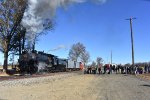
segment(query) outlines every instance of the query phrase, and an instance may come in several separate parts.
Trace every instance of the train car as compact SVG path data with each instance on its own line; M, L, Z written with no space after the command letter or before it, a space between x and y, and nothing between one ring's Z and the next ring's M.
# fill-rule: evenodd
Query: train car
M73 60L68 59L67 61L67 65L66 69L69 71L74 71L82 69L81 68L81 62L71 61Z

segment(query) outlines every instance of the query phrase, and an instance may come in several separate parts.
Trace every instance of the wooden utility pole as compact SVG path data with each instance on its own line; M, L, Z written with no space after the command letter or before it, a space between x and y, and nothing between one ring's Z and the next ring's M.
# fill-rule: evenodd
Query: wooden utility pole
M130 18L125 20L130 20L130 26L131 34L131 38L132 50L132 65L134 68L134 42L133 35L132 22L133 19L137 19L135 18Z
M112 50L111 52L111 66L112 64Z

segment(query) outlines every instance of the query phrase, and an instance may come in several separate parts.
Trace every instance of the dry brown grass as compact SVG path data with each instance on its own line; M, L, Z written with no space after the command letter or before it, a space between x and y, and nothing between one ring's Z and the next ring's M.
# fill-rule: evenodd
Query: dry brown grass
M141 74L137 75L138 77L148 80L150 80L150 73L148 74Z
M8 66L8 69L12 69L12 66ZM0 66L0 70L4 69L3 68L3 66Z

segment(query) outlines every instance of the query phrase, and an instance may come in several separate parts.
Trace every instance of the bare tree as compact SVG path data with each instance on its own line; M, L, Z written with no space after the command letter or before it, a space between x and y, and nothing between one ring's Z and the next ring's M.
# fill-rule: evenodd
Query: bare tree
M97 57L97 65L98 65L102 64L103 60L101 57Z
M27 0L3 0L5 1L0 1L0 51L4 53L4 61L3 70L5 71L7 70L7 66L9 53L13 48L16 44L15 38L18 34L18 32L17 32L20 26L21 21L26 8L26 4Z
M94 60L91 65L91 66L95 67L96 66L96 62Z
M47 19L45 21L44 19L43 26L43 31L38 33L39 32L36 33L34 38L33 39L32 50L35 50L35 45L38 40L38 39L41 35L45 35L49 32L46 32L54 29L54 24L55 24L53 20ZM37 26L37 28L38 28L38 27Z
M83 61L85 65L83 66L87 66L86 65L89 61L90 60L90 56L89 52L85 51L84 53L83 51L81 57L82 63Z
M77 61L80 57L81 59L81 55L83 54L84 51L85 53L85 49L86 49L84 45L82 43L78 42L78 43L72 45L72 46L69 52L69 58L72 60Z

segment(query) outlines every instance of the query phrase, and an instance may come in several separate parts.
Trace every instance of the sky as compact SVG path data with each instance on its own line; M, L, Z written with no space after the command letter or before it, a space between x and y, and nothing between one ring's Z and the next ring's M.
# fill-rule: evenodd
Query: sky
M57 9L54 20L55 20L55 25L54 30L50 31L46 35L40 36L35 48L39 51L45 51L43 52L54 54L61 58L67 58L70 49L72 45L78 42L83 43L87 50L90 54L91 58L91 62L96 60L97 57L102 57L105 63L109 63L111 58L111 50L113 55L112 59L113 63L119 64L132 63L131 46L131 42L130 25L129 20L124 20L131 17L137 17L133 22L134 45L135 58L135 62L150 62L150 52L149 54L150 48L149 44L150 32L150 11L149 13L150 6L150 2L147 0L108 0L102 4L88 2L82 3L78 3L69 5L64 9ZM3 62L1 59L1 63Z

